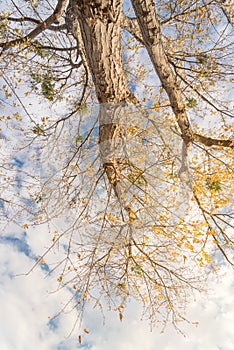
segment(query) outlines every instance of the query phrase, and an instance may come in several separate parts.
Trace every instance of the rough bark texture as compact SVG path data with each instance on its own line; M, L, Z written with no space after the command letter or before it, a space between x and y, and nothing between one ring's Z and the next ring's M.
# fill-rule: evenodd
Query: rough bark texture
M127 212L129 216L134 217L134 211L127 198L121 172L126 162L124 158L125 128L125 120L126 116L125 109L126 101L129 93L125 83L122 61L122 54L120 36L120 30L122 6L122 0L117 0L113 1L109 0L104 1L70 0L67 12L67 21L71 30L78 41L82 40L85 54L94 84L98 101L100 105L99 112L99 138L101 159L104 169L118 199L123 207Z
M127 17L124 13L122 13L121 20L121 28L125 29L126 30L137 40L142 44L144 45L144 43L140 29L138 23L137 18L131 18Z
M73 27L77 26L76 21L78 21L80 28L82 37L84 44L86 57L93 79L99 103L117 103L121 101L125 101L127 94L124 78L122 64L120 34L120 19L122 8L122 1L95 1L71 0L69 4L68 14L73 23Z
M186 145L190 144L193 139L193 134L186 112L186 107L183 101L181 91L169 63L163 47L161 36L160 25L155 12L155 2L151 0L132 0L132 2L137 18L145 45L155 69L159 77L163 87L167 93L169 99L174 113L177 119L178 124L180 128L183 139Z

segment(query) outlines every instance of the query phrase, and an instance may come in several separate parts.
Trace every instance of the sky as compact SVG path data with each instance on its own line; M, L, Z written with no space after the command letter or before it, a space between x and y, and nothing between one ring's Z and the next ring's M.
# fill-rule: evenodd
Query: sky
M117 313L113 311L105 311L105 320L98 309L88 306L81 328L86 328L90 334L82 333L82 344L79 344L78 337L81 332L76 328L72 334L70 333L76 320L76 314L74 310L67 314L61 313L58 318L53 318L69 298L69 290L63 289L56 293L57 282L54 274L48 275L48 271L44 265L37 265L30 274L25 275L32 267L35 261L35 257L39 255L48 242L48 234L46 226L30 227L26 230L12 226L7 235L2 235L0 239L0 272L1 276L0 285L0 338L1 350L66 350L81 349L104 350L142 350L142 348L149 350L161 349L166 350L204 350L233 350L234 338L233 324L234 318L234 294L233 271L229 266L222 265L217 276L210 276L208 293L196 293L195 300L190 302L186 314L191 323L184 323L180 325L183 334L178 333L171 325L161 334L161 327L151 329L148 322L141 320L141 306L135 302L128 303L121 323ZM55 261L59 257L55 254L50 259ZM192 323L199 322L198 326Z
M78 339L79 331L74 331L73 335L68 336L76 317L75 313L63 314L53 321L48 318L55 314L68 297L68 292L64 290L56 293L50 293L57 288L55 278L46 277L46 272L39 266L27 276L15 276L27 272L32 266L33 261L30 255L36 254L43 244L43 232L33 230L26 235L34 238L29 238L30 250L16 240L0 240L0 271L1 275L0 302L0 342L2 350L71 350L79 348L97 350L142 350L142 348L149 350L159 349L170 350L204 350L232 350L234 342L233 322L234 318L234 293L233 272L230 268L223 266L220 272L221 279L211 281L209 295L200 294L196 296L196 301L190 303L187 312L188 318L194 322L199 322L198 326L184 323L181 328L185 335L178 334L170 325L162 334L160 328L156 328L151 331L148 322L140 320L140 305L131 302L125 311L123 319L120 323L116 313L107 311L104 325L102 317L98 310L90 308L87 312L83 324L91 332L84 337L83 344L79 346ZM34 237L41 234L42 238L36 247L38 240Z
M142 350L143 346L147 350L155 349L170 350L233 350L234 338L233 324L234 318L234 294L233 271L229 266L222 265L217 277L211 276L208 284L209 290L208 294L202 293L195 295L196 300L190 302L187 311L187 317L192 323L181 323L181 330L184 334L178 333L172 326L168 326L163 334L160 327L150 330L149 322L141 320L141 305L131 301L124 310L122 323L120 322L117 311L105 311L105 321L99 310L88 307L80 330L76 328L70 335L77 317L76 310L66 314L62 312L57 318L53 319L54 315L58 314L71 295L69 291L65 289L57 292L57 272L49 274L47 265L37 265L30 274L26 274L33 267L36 258L44 252L52 238L46 225L24 228L22 224L18 225L13 223L9 224L6 229L5 222L2 217L0 222L1 226L0 245L0 338L1 350L71 350L75 349L108 350ZM2 159L11 159L12 155L5 139L1 139L1 151ZM55 250L46 258L51 267L59 260L62 252ZM28 159L13 153L18 160L17 164L18 168L24 166L29 167ZM79 344L78 337L82 334L82 344ZM82 332L84 327L88 330L89 334ZM197 326L192 322L200 322Z

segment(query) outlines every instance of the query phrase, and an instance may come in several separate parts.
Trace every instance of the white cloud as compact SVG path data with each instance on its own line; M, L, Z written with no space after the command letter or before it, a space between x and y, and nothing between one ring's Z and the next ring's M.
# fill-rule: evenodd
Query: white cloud
M0 301L1 305L0 320L0 339L1 349L6 350L32 350L46 350L59 349L58 344L64 341L72 326L74 321L74 315L61 315L61 322L58 323L54 330L49 325L49 317L57 313L63 305L63 300L68 298L69 294L65 290L61 293L57 294L50 294L46 291L55 289L55 281L50 278L46 278L42 270L38 267L32 273L27 276L16 276L17 274L27 272L32 266L33 261L23 253L18 251L11 244L0 244L0 251L1 261L0 270L1 276ZM71 338L68 343L72 341Z
M163 334L160 333L160 328L153 329L151 333L147 322L138 322L140 314L135 305L131 305L130 310L126 310L128 315L124 319L122 324L118 323L117 316L113 317L108 317L106 327L96 327L93 335L94 343L92 350L106 350L110 348L113 350L140 350L144 349L149 350L161 349L166 350L204 350L232 350L234 342L233 322L234 320L234 285L232 284L233 272L230 268L223 268L223 272L227 272L218 283L214 281L209 286L215 290L211 294L206 296L203 294L198 295L196 302L190 304L188 311L188 318L192 321L199 321L198 327L191 324L181 324L181 328L185 334L185 337L175 331L172 326L168 326ZM91 320L90 326L93 324Z
M207 295L198 294L195 302L190 304L188 311L188 318L192 321L199 321L199 326L188 324L181 324L181 328L187 336L185 337L177 333L173 327L169 326L162 335L160 332L161 328L155 328L151 333L147 322L140 321L140 306L131 302L125 310L122 324L119 320L117 312L112 311L105 314L106 318L104 326L102 317L98 310L90 307L87 311L82 328L87 327L91 333L83 336L83 348L94 350L148 350L162 349L167 350L232 350L234 342L233 322L234 318L234 286L232 282L233 272L230 267L222 267L220 273L220 281L214 280L210 282L210 288L214 290ZM79 332L76 330L69 339L65 339L72 327L76 316L74 312L66 315L62 314L56 323L50 322L48 317L54 315L64 304L68 300L69 294L66 290L56 293L47 293L56 289L57 284L55 276L45 278L45 274L39 266L30 275L14 277L16 274L27 272L32 265L32 259L16 249L13 245L8 242L0 245L0 255L1 259L0 270L1 276L0 301L1 305L0 322L0 341L2 350L73 350L79 348L78 339ZM30 232L29 236L36 235L28 241L32 244L32 252L35 253L34 237L39 235L39 230ZM43 241L38 245L43 248ZM42 240L47 237L41 234Z

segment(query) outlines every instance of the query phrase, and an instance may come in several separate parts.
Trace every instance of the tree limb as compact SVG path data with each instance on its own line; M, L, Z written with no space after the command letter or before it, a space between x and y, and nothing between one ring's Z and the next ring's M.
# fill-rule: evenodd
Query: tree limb
M138 41L142 44L144 45L143 37L142 36L138 23L137 18L131 18L122 13L121 16L121 28L125 29L126 30Z
M12 40L8 42L2 43L0 45L3 49L3 51L20 44L23 43L27 42L33 39L47 29L54 23L59 24L62 15L65 9L68 0L58 0L57 6L56 7L52 15L49 16L45 21L41 22L38 23L37 27L33 29L30 33L25 36L21 38Z
M194 134L194 141L197 142L201 143L208 147L215 146L220 146L225 147L234 148L234 142L233 140L229 140L217 139L212 138L197 134Z
M141 33L140 28L137 21L137 18L130 18L128 17L124 14L122 14L121 20L121 24L122 28L127 30L130 34L132 34L134 38L144 45L145 45L145 43ZM207 147L216 146L229 147L234 148L234 142L231 140L226 140L216 139L197 134L193 134L194 141L197 142L201 143ZM173 73L170 68L169 66L168 68L167 68L173 79L174 80L174 84L176 84L175 79L175 77L172 77ZM156 61L156 56L150 59ZM169 63L173 63L172 61L168 60L167 64L169 65ZM179 98L182 102L182 97L176 97ZM180 127L181 132L183 128ZM177 94L179 94L178 92L177 90ZM187 121L189 124L188 120L187 118ZM207 99L206 102L208 102ZM148 37L147 40L149 39ZM163 64L163 59L162 62ZM169 98L170 100L170 95ZM175 113L174 109L173 110ZM192 129L191 132L192 134Z
M183 140L187 146L193 141L193 132L187 116L185 103L182 98L182 93L176 78L171 68L163 46L160 25L155 10L154 2L147 0L132 0L132 4L137 17L138 23L141 31L145 46L163 87L167 94L182 135Z

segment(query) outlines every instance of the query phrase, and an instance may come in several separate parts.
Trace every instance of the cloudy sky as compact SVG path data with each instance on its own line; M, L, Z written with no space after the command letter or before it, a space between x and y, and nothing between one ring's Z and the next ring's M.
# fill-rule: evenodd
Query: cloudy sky
M86 327L90 333L84 336L80 346L78 340L79 333L77 329L69 336L71 330L76 319L76 313L61 314L56 320L49 319L57 313L69 298L69 292L65 290L55 293L57 285L56 278L47 276L46 269L38 266L28 275L19 275L27 272L32 266L34 259L46 244L47 233L45 227L24 230L17 229L13 233L0 237L0 271L1 275L0 302L0 342L2 350L71 350L79 348L97 350L142 350L142 348L149 350L161 349L166 350L204 350L233 350L234 338L233 324L234 320L234 295L233 272L229 267L223 266L220 270L220 278L211 279L209 284L210 290L208 295L198 294L195 301L189 305L187 315L191 322L199 322L198 326L191 324L184 324L180 326L185 335L178 334L170 325L162 334L160 328L156 328L151 331L147 322L140 320L140 305L130 302L124 313L123 321L121 323L116 312L106 312L104 325L103 319L98 310L90 308L87 312L82 327Z
M234 338L234 294L233 271L230 267L222 266L219 273L219 278L211 277L209 284L210 290L208 294L198 294L195 301L190 303L187 312L187 318L193 322L199 322L198 326L192 324L180 324L184 335L177 333L174 328L170 326L161 334L161 328L154 328L151 332L149 324L145 321L141 321L141 310L140 305L131 302L124 312L124 317L122 323L115 311L105 313L105 324L99 311L91 307L87 310L80 332L77 328L70 334L77 316L75 311L61 315L55 319L51 318L58 313L70 297L69 291L64 289L59 292L55 292L58 285L56 273L49 276L47 266L37 265L30 274L25 275L32 267L36 258L45 250L50 240L47 226L30 227L26 230L21 226L12 224L6 227L2 216L0 243L0 338L0 350L71 350L75 349L108 350L152 350L158 349L163 350L233 350ZM1 138L1 160L5 160L12 158L6 140ZM60 260L59 252L48 257L48 262L55 262ZM25 162L24 166L28 167L27 158L18 158ZM78 338L82 332L82 345L78 343ZM85 334L82 331L84 327L89 330L89 334ZM23 165L19 161L18 168Z

